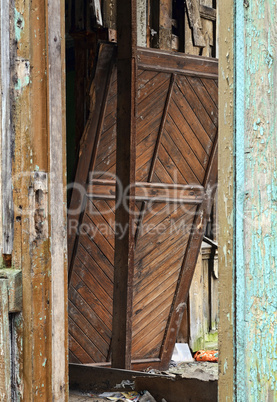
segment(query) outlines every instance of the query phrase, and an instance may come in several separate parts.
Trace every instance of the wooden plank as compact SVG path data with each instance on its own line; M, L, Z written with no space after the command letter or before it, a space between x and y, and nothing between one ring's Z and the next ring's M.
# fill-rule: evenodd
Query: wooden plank
M95 100L90 111L90 115L82 140L80 147L79 161L77 166L76 179L73 190L68 214L69 228L70 226L70 220L80 222L85 206L85 201L79 191L85 191L89 173L93 169L99 144L100 134L102 130L105 112L105 107L110 85L112 73L114 53L114 45L100 45L99 49L101 64L98 63L94 82ZM77 233L72 233L68 232L68 249L69 271L69 279L71 274L74 262L74 256L78 247L78 237ZM98 103L105 106L101 108L97 107ZM102 85L104 81L106 85ZM94 117L92 120L92 114Z
M178 136L178 138L184 138L185 142L190 147L198 161L202 166L204 168L206 168L208 160L208 156L210 152L212 144L207 134L203 128L199 123L198 119L192 113L190 114L191 109L184 98L182 100L180 93L178 97L174 95L173 100L174 100L172 108L174 108L172 112L169 113L171 122L177 127L181 135ZM192 126L194 129L195 125L198 128L193 131Z
M84 249L86 251L85 260L89 263L90 259L89 257L96 261L97 265L99 266L111 281L113 281L113 266L105 255L103 251L94 243L96 242L91 241L85 233L81 238L80 243L80 252L78 249L78 253L80 253L80 258L83 254ZM93 266L93 270L94 268L97 273L97 270L95 266ZM91 260L90 265L92 262Z
M79 278L87 285L89 289L92 289L96 297L110 314L112 315L112 293L108 287L103 288L103 284L100 277L95 278L95 270L90 266L88 269L80 260L76 259L76 272ZM105 275L101 278L105 277ZM105 283L105 279L103 282ZM107 283L107 278L106 281Z
M177 170L181 174L181 183L198 183L200 184L199 180L196 175L194 168L190 166L190 165L183 157L183 156L167 131L163 138L162 145L164 149L168 156L165 160L169 160L170 165L169 167L168 163L165 165L167 169L171 168L171 176L175 179Z
M150 73L154 74L156 75L143 86L141 86L138 92L138 106L141 114L145 114L143 113L145 106L147 110L147 106L151 108L152 106L151 102L149 102L149 100L151 95L155 96L156 92L161 92L161 89L165 87L168 92L168 88L170 85L171 79L170 74L164 73L160 73L156 74L154 71ZM140 78L138 82L139 84L140 82ZM150 98L152 99L154 97L153 96ZM163 85L166 84L168 85Z
M193 88L189 83L186 77L179 76L177 82L178 87L182 93L184 97L189 103L191 108L204 129L212 141L216 133L216 126L214 122L209 115L200 100L196 95Z
M218 87L216 84L215 80L209 80L203 79L201 80L205 87L207 91L211 97L215 104L216 105L218 105Z
M165 124L167 117L168 112L171 99L176 77L174 73L173 75L172 73L169 86L162 117L160 125L156 143L151 164L148 178L148 182L152 182L156 162L159 151L160 146L162 137L164 130Z
M8 300L8 281L4 279L0 279L0 400L10 402L11 400L11 370L10 347L9 319Z
M110 338L108 338L108 342L107 340L106 342L102 336L102 333L99 333L91 323L91 322L86 319L83 314L80 313L80 312L70 300L69 302L69 316L76 325L81 329L84 334L84 336L86 335L94 344L101 353L105 360L108 353Z
M149 337L148 342L144 345L137 351L133 351L134 358L139 358L143 357L148 358L155 357L159 352L161 343L163 338L164 330L164 329L159 330L161 331L154 331L159 333L148 333ZM156 330L162 327L161 322L159 326L160 327L156 327Z
M186 249L188 240L188 234L183 238L183 242L181 241L179 235L172 243L170 248L163 247L164 250L157 254L156 252L148 253L145 258L145 260L150 259L151 263L149 267L145 272L136 271L136 281L134 294L135 296L135 302L140 299L140 294L147 294L148 290L149 289L154 286L154 282L158 280L163 274L165 264L168 264L169 273L172 268L178 265L178 261L182 258ZM155 257L158 260L155 264ZM172 253L176 251L176 255ZM179 268L181 267L181 263Z
M194 46L201 47L205 47L206 44L204 39L202 30L202 26L199 9L199 4L198 0L185 0L188 15L190 24L190 26L193 30L193 34Z
M168 53L163 51L138 48L138 68L160 72L174 73L179 75L194 76L204 77L217 79L218 75L218 61L214 59L202 57L179 54L171 54L168 58Z
M66 142L65 137L65 108L64 103L65 91L64 68L65 49L64 16L64 3L60 0L48 4L47 18L48 52L48 74L49 78L48 91L49 131L49 176L50 180L49 193L51 232L51 315L52 327L51 331L52 337L51 354L52 398L58 400L66 400L68 396L67 384L68 362L68 351L67 304L67 270L66 257L67 253L65 224L66 220L65 196L64 187L66 182L65 161Z
M184 140L179 146L179 135L177 126L173 122L169 117L167 124L163 141L163 145L167 152L186 181L188 183L201 184L203 177L203 169L201 165L195 156L188 144Z
M150 293L148 297L139 301L134 307L134 314L136 315L136 319L134 319L134 328L138 326L142 329L147 325L151 323L153 315L156 317L158 314L159 306L163 306L166 304L165 301L166 298L171 297L171 299L168 305L171 305L176 285L176 281L178 277L178 269L172 273L166 281L159 283L155 289ZM153 312L157 305L157 312L153 313Z
M173 181L171 177L159 159L159 157L157 160L155 174L158 178L159 176L159 180L165 183L169 183L167 184L173 183Z
M232 0L227 0L224 2L218 2L218 11L220 21L218 39L218 45L221 68L225 76L219 73L219 111L225 110L225 113L219 113L219 133L224 133L224 135L219 134L219 181L220 195L218 200L219 222L219 249L218 254L220 270L219 293L218 292L220 306L219 315L219 323L218 338L220 354L219 355L219 401L226 399L232 400L234 397L234 385L236 382L236 363L234 357L236 348L235 343L235 335L234 320L229 319L231 310L230 306L234 305L235 301L234 289L230 284L235 283L235 277L234 270L229 268L235 266L235 231L234 222L228 219L236 208L234 193L235 195L235 168L234 147L235 140L234 133L235 110L234 105L236 83L234 74L236 61L234 55L238 52L235 48L235 32L234 15L235 11Z
M91 202L87 203L86 213L93 224L101 233L113 248L114 248L114 242L115 244L114 235L114 230L110 224L106 221L103 215L105 215L105 209L102 213L101 209L99 210L96 208L94 203L90 201Z
M121 200L115 214L115 224L127 229L124 237L116 232L115 239L115 259L113 319L112 344L112 367L131 369L132 310L134 258L134 237L133 233L134 217L132 213L135 208L134 192L135 174L136 118L137 96L137 16L136 0L130 0L123 2L117 1L117 29L118 33L117 86L117 156L116 176L122 185L123 193L126 189L127 200ZM116 194L118 200L118 190Z
M209 7L204 5L200 5L199 8L200 16L203 18L208 19L206 20L216 21L217 11L215 8Z
M70 389L74 390L74 389L85 392L93 390L95 392L114 391L118 390L118 384L121 384L123 380L134 381L134 376L139 377L140 376L154 378L153 374L130 370L113 369L106 367L98 367L86 365L74 364L70 364L69 369L69 373ZM144 362L152 367L152 365L159 362L159 359L145 359ZM141 360L136 362L139 364L143 361ZM121 389L124 391L124 388Z
M91 362L91 358L87 352L81 347L71 334L69 331L69 345L70 351L73 355L74 353L75 360L77 354L79 357L80 363L87 363ZM71 360L70 363L72 363Z
M214 402L218 400L217 393L218 389L217 380L204 381L196 378L180 378L180 377L173 379L167 376L159 377L153 376L155 377L149 378L139 377L135 379L135 388L137 391L147 389L157 401L162 401L162 399L172 402L189 402L193 401L202 402Z
M188 81L197 95L207 112L209 116L213 122L215 126L217 126L218 116L217 107L216 109L215 104L212 99L209 93L203 85L200 79L199 79L195 77L188 77Z
M74 354L70 349L69 352L69 362L71 363L80 364L81 362Z
M163 265L167 264L170 266L176 262L176 257L169 252L168 248L164 247L160 252L155 253L154 258L150 253L146 255L143 259L138 259L138 266L141 267L145 262L145 266L148 262L147 269L140 271L139 268L136 272L135 281L135 289L134 293L136 296L136 292L142 291L147 285L148 281L148 277L154 280L158 280L159 276L163 274ZM188 236L185 237L180 240L179 236L176 240L172 245L174 245L174 252L176 252L177 258L181 258L183 254L187 244Z
M213 148L208 167L204 184L206 191L206 196L203 204L199 207L194 220L193 228L190 235L189 241L184 258L180 275L180 279L177 287L167 328L171 328L169 332L167 329L161 351L161 360L165 363L169 364L172 354L177 335L181 322L185 306L184 300L186 300L188 293L199 251L202 241L206 224L205 222L209 215L212 207L213 195L215 191L215 186L217 178L217 138L213 147Z
M172 262L170 260L170 267L165 271L160 271L160 273L157 269L149 275L149 279L148 281L144 281L140 282L145 286L137 286L141 283L136 283L136 285L134 288L134 295L135 299L134 302L134 306L144 298L157 289L159 283L162 283L175 272L175 271L179 269L181 265L181 257L176 256L178 257Z
M93 223L88 216L88 215L85 214L82 223L84 232L87 233L88 237L91 241L96 243L98 247L102 250L105 250L105 257L107 258L111 265L113 265L114 261L114 250L113 248L97 227L95 227Z
M171 177L172 182L183 184L188 184L188 182L186 179L182 174L178 168L182 169L185 174L184 167L181 166L177 166L174 162L164 146L164 144L161 145L159 152L158 159L161 163L162 164L167 175ZM164 176L159 175L162 180Z
M83 349L87 352L90 357L92 361L96 362L97 361L105 361L105 357L102 354L91 341L88 337L88 336L84 334L82 330L78 327L73 320L69 317L69 323L70 333L72 337L76 340L78 340L78 342Z
M7 255L11 255L13 249L14 223L13 201L12 178L12 159L13 155L12 144L13 140L11 120L11 65L10 42L11 44L10 31L10 3L3 0L1 2L0 24L1 26L1 195L2 199L0 204L2 208L1 215L1 222L2 226L1 230L2 238L2 254Z
M156 250L157 246L162 249L164 243L168 249L171 245L171 242L174 242L176 235L174 231L174 227L183 222L187 216L186 212L183 208L183 205L173 204L172 208L168 208L168 213L165 219L159 221L158 225L154 227L145 234L144 235L136 249L136 254L141 257L142 257L150 252Z
M134 197L136 201L151 201L152 203L159 202L166 202L190 204L199 204L203 201L204 190L201 186L193 185L179 185L173 186L140 182L138 183L134 183L135 193ZM87 191L87 197L91 199L115 199L116 185L115 183L107 180L99 180L95 179L92 184L88 185ZM85 216L83 222L87 222ZM123 197L122 191L120 196Z
M167 303L163 303L160 308L158 313L154 319L154 320L147 324L143 322L142 324L146 324L142 326L141 323L135 327L134 326L133 337L133 344L132 346L134 351L139 349L142 346L140 345L145 343L144 338L145 329L147 326L149 333L153 330L157 329L157 327L159 327L160 322L166 321L167 323L168 315L170 310L172 299Z
M156 110L153 108L149 108L143 116L140 109L138 111L137 132L138 131L137 143L139 144L140 142L145 140L149 133L156 132L158 131L161 119L164 103L166 96L166 91L164 91L155 102Z
M174 103L180 111L181 117L175 109L175 119L176 123L182 120L182 125L178 123L178 127L182 132L182 133L186 139L192 139L193 135L197 138L198 142L206 153L208 155L210 152L212 146L212 142L209 136L204 128L201 124L194 112L193 108L179 90L178 88L174 91L173 98ZM198 151L198 155L203 162L205 168L208 161L208 158L203 157L202 151ZM196 147L196 144L192 145Z

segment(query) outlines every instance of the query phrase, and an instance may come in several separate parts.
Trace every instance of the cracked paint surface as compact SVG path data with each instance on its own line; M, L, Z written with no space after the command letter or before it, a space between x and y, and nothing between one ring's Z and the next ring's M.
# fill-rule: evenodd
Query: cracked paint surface
M237 77L236 85L241 89L242 80L245 87L243 105L239 97L236 101L237 116L244 115L245 123L236 130L238 156L236 181L238 201L240 205L243 198L243 227L237 227L236 266L237 272L236 291L238 296L236 308L236 322L238 331L236 340L237 374L237 401L271 401L277 398L277 298L276 290L277 276L276 260L277 256L277 203L277 196L276 160L277 156L276 115L277 102L275 85L277 77L276 49L277 41L277 29L276 25L277 7L275 1L249 1L242 11L244 30L237 23L237 33L240 32L244 44L243 61L245 65L244 73ZM236 222L241 220L240 210L236 210ZM237 41L236 50L241 57L240 46ZM243 192L240 186L243 179L244 185ZM244 245L243 255L239 253ZM242 148L244 153L243 160L241 154ZM239 69L237 64L237 74ZM243 166L238 166L242 162Z

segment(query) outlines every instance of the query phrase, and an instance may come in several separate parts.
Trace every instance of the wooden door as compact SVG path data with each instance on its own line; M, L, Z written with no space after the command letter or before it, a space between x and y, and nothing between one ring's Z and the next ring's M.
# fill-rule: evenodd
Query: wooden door
M133 288L132 362L135 368L151 367L165 368L170 360L186 301L208 215L210 211L217 178L217 75L218 64L216 60L168 53L146 49L138 49L138 68L136 174L135 270ZM76 177L68 219L69 259L69 321L70 361L76 363L96 363L109 364L111 351L113 287L114 241L115 226L116 112L117 89L116 76L116 46L109 44L101 44L99 50L98 59L93 82L91 86L91 113L82 140Z

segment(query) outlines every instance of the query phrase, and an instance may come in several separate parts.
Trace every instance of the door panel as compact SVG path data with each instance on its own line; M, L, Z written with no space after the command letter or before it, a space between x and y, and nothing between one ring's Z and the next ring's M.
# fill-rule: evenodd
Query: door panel
M132 359L136 368L150 366L160 368L166 367L170 360L202 239L207 217L210 210L217 177L217 60L139 49L138 54L138 67L136 173L135 268L133 287L133 316ZM70 356L71 362L90 363L109 363L111 351L114 248L115 219L116 123L116 47L110 44L101 44L94 78L91 88L91 113L82 139L79 160L68 219L69 259L69 324Z

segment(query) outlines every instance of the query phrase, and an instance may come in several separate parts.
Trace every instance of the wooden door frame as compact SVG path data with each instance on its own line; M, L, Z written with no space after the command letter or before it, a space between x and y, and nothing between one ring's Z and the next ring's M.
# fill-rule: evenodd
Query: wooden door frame
M10 320L12 327L12 336L7 336L4 342L11 345L14 352L9 358L14 361L11 365L13 384L3 393L3 385L0 380L0 390L6 401L10 401L12 391L16 400L32 401L38 398L45 400L68 401L67 270L66 213L66 156L65 107L65 53L64 0L17 0L9 2L1 0L1 79L0 83L5 95L1 104L1 135L3 148L1 154L1 206L7 206L10 214L5 214L5 221L0 220L1 232L9 242L2 247L3 261L9 260L12 267L22 271L23 302L21 312L14 314ZM13 198L12 203L8 198L11 191ZM4 237L0 239L3 246Z
M233 195L234 189L234 159L233 155L234 141L234 110L233 106L234 98L234 40L234 0L225 0L224 3L219 1L217 4L218 8L218 18L219 58L219 155L218 163L219 165L219 174L218 178L219 186L218 198L219 224L219 229L218 240L219 246L218 253L219 275L219 331L218 335L219 343L219 390L218 388L219 401L230 401L234 400L234 372L235 368L234 361L234 325L233 318L234 296L234 252L233 248L234 230L232 215L235 207Z
M276 53L277 39L275 25L277 6L272 2L260 2L232 0L218 2L219 10L219 183L219 261L220 277L219 300L220 304L219 331L219 400L275 400L277 395L275 362L276 358L276 318L272 311L272 303L276 304L276 261L277 257L276 240L276 155L277 151L276 136Z
M18 68L24 64L27 69L24 81L10 81L11 90L15 92L14 111L12 115L16 147L13 166L13 175L39 171L48 175L49 195L48 203L49 219L49 233L38 252L31 248L29 220L17 219L14 227L13 264L23 269L23 307L24 329L19 317L17 332L18 339L23 339L23 351L18 341L20 359L18 363L19 377L23 378L24 400L32 400L35 395L41 395L47 400L67 400L67 321L66 317L67 299L67 278L65 232L66 218L64 183L66 171L65 144L65 104L64 67L65 63L64 28L64 0L38 1L16 0L10 3L10 12L15 23L10 26L12 37L16 39L16 60L17 74L25 70ZM244 83L241 70L235 68L241 66L239 57L245 58L245 47L243 42L244 24L251 28L259 18L253 13L250 20L244 21L244 12L254 13L248 1L227 0L218 3L219 13L219 166L219 184L220 188L219 207L220 238L219 243L220 289L220 314L219 345L220 351L219 400L235 400L238 394L234 394L234 385L241 385L237 381L250 375L242 366L237 369L236 355L244 350L238 341L238 330L243 330L241 318L242 308L235 303L234 295L240 290L247 290L242 286L243 273L241 269L244 259L239 246L232 243L241 235L241 218L235 210L238 192L238 178L239 159L234 159L235 144L239 145L237 133L244 138L251 138L252 133L243 134L243 126L235 127L234 120L244 116L244 109L238 113L242 105L234 90L240 82ZM14 203L16 212L29 207L28 190L32 181L31 177L17 178L14 183ZM40 316L35 309L34 299L40 300L35 291L36 286L51 296L44 301L45 315ZM40 341L39 330L46 330L47 340ZM39 345L39 352L33 355L32 345ZM251 182L253 189L259 180L257 175ZM269 68L276 63L272 57ZM262 25L261 34L267 30ZM14 71L10 70L11 76L15 78ZM273 5L268 5L274 13ZM237 156L242 159L241 151ZM249 95L256 95L249 90ZM29 72L28 65L32 67Z

